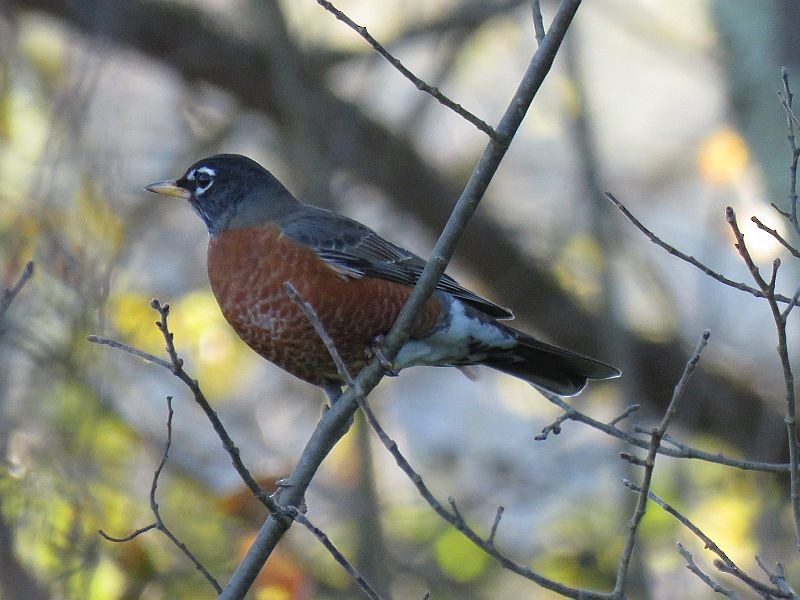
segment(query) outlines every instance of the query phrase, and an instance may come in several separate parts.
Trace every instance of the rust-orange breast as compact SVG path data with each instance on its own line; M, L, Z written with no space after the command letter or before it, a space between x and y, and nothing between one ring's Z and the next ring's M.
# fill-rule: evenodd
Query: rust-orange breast
M208 270L211 287L225 317L240 337L259 354L301 379L317 384L339 380L333 361L311 325L299 308L286 294L284 283L289 281L314 308L345 362L354 374L365 364L367 348L376 336L387 333L412 289L408 286L375 278L354 279L341 274L321 259L312 248L294 242L283 235L275 223L225 231L210 238L208 250ZM440 317L440 302L434 298L429 301L414 332L414 336L421 336L432 328Z

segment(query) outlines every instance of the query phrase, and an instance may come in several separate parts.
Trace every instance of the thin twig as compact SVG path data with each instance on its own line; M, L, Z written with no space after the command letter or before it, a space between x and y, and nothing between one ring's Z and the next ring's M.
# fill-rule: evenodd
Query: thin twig
M323 343L328 351L336 367L340 378L350 387L356 386L355 382L346 364L338 352L332 339L325 329L312 305L306 301L303 297L290 282L284 282L284 288L292 300L297 304L314 328L316 333ZM357 389L355 393L359 393Z
M535 37L537 44L541 45L545 35L545 29L544 27L540 4L540 0L531 0L531 8L534 27Z
M681 543L677 543L676 545L679 553L686 561L688 569L694 573L698 578L709 586L713 591L721 594L729 598L736 599L737 597L734 591L725 588L716 582L708 575L697 566L691 554Z
M0 300L0 317L1 319L14 299L34 273L34 261L29 261L26 265L15 284L10 288L5 289Z
M535 441L543 441L547 439L550 433L558 436L561 432L561 426L563 422L572 418L572 414L565 413L560 415L549 424L542 428L539 434L533 437Z
M426 83L406 67L369 33L366 27L358 25L348 16L337 8L330 2L326 0L317 0L317 3L358 34L378 53L407 79L413 83L417 89L432 96L441 104L450 109L493 139L497 139L497 132L487 123L445 95L437 88Z
M439 516L458 530L473 543L497 561L502 567L536 583L545 588L567 597L598 600L611 598L611 595L571 587L546 577L521 564L517 563L499 551L494 544L494 537L492 533L485 539L468 525L458 509L453 497L448 498L452 511L447 510L435 497L425 483L422 477L413 468L399 449L397 443L390 437L379 423L366 398L360 398L360 405L370 425L384 446L390 453L399 467L408 477L417 489L418 493ZM495 534L503 511L498 510L492 528Z
M489 546L494 547L494 542L498 528L504 512L504 506L498 506L490 532L490 533L486 541Z
M101 529L97 532L108 541L120 543L129 541L146 532L155 529L162 532L186 556L208 581L218 594L222 592L222 587L202 563L177 536L175 536L163 521L157 499L157 489L160 476L166 464L172 441L172 422L174 413L172 405L172 396L167 396L168 415L166 424L167 436L160 462L153 475L149 499L151 510L156 519L154 523L139 529L124 537L115 537L109 535Z
M800 235L800 225L798 222L797 197L797 180L798 158L800 158L800 150L796 143L796 118L793 112L793 95L789 83L789 73L787 67L782 67L781 73L784 89L784 95L779 94L786 113L787 125L787 139L790 147L791 157L789 168L789 175L790 183L789 190L790 212L789 220L797 234Z
M679 380L675 387L669 405L657 427L652 430L648 454L644 464L644 472L640 486L641 490L634 512L628 527L628 532L619 561L614 591L619 596L623 595L633 551L635 546L638 529L647 507L647 497L652 481L657 453L663 436L672 419L676 413L680 402L685 394L688 383L708 342L711 332L707 330L702 334L694 353L687 363Z
M789 357L786 328L787 318L778 305L774 289L777 270L780 264L779 259L775 259L771 278L768 283L762 277L749 252L732 207L728 206L726 210L726 219L735 237L735 245L750 272L753 279L764 294L772 314L778 341L777 350L783 371L786 408L786 416L784 420L786 425L789 450L790 498L794 520L796 545L800 550L800 471L798 467L798 438L796 424L796 400L794 386L794 378ZM792 211L796 219L796 206Z
M792 245L784 238L780 234L776 229L771 228L766 225L756 216L751 216L751 220L758 228L772 236L777 241L782 245L796 258L800 258L800 251Z
M776 570L773 572L768 568L759 555L755 555L755 559L758 565L768 577L771 583L783 592L790 594L793 599L799 598L786 580L784 566L781 562L776 563Z
M783 210L779 207L773 202L771 202L770 205L776 212L788 220L789 219L791 218L791 214L788 212Z
M113 348L122 350L132 355L143 359L148 362L165 368L172 371L172 364L168 361L162 359L129 345L106 337L94 335L88 335L87 341L101 345L105 345Z
M797 306L800 299L800 286L798 286L792 298L792 301L786 306L781 314L782 317L785 321L788 317L788 316L795 306Z
M179 357L174 345L174 336L168 327L169 304L161 305L158 299L153 299L150 306L160 315L156 325L166 341L166 350L170 360L166 361L128 345L108 338L92 335L87 337L88 341L122 350L147 361L167 369L189 388L196 402L207 416L221 441L224 448L228 453L237 472L256 498L272 513L276 513L285 520L281 508L275 501L258 483L244 464L241 458L239 449L233 441L215 411L210 405L201 389L198 381L187 374L183 368L183 359Z
M291 506L286 509L292 518L297 522L301 524L309 530L328 551L331 555L359 586L366 595L368 597L374 600L379 600L382 598L378 592L374 590L358 571L345 557L324 532L317 527L296 507Z
M777 588L771 588L753 578L739 567L735 563L715 542L689 519L675 508L650 490L647 497L654 502L666 512L672 516L703 542L705 548L717 555L720 565L724 565L723 569L717 564L717 568L735 576L759 593L765 593L782 598L791 598L792 596ZM626 479L623 483L634 492L641 494L643 489Z
M764 298L766 293L744 283L732 280L708 267L694 257L686 254L665 242L655 234L633 215L629 209L611 193L605 192L605 197L610 200L631 223L638 229L652 242L665 250L670 254L694 266L710 277L729 287L746 292L756 297ZM776 293L774 298L781 303L791 303L792 299Z
M679 442L665 433L663 440L668 442L676 448L659 447L658 452L661 455L685 459L695 459L748 471L756 471L776 473L787 473L789 469L789 463L773 463L736 459L732 458L720 453L709 453ZM636 437L616 427L595 419L588 415L572 407L561 398L540 389L539 391L546 399L563 410L566 419L582 423L606 434L621 440L630 445L645 449L649 449L649 442ZM638 431L643 432L649 435L649 431L634 428Z
M16 297L34 273L34 261L29 261L26 265L15 284L10 288L6 288L0 298L0 338L5 332L4 321L6 313Z
M623 420L627 418L633 413L637 411L641 408L641 404L632 404L625 409L622 413L610 420L607 424L611 426L614 426Z

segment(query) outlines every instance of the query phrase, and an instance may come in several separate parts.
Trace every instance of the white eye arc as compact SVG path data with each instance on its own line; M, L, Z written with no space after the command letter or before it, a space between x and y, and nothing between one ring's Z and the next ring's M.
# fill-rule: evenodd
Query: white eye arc
M216 171L209 167L200 167L193 170L186 176L188 180L196 182L195 195L198 196L202 194L210 188L214 181L214 178Z

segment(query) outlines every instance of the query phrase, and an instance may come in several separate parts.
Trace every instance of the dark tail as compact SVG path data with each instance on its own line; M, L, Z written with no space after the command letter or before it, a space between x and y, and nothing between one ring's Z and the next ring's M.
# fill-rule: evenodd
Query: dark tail
M517 346L507 349L498 349L490 351L487 358L480 363L529 382L534 385L559 396L572 396L581 392L590 379L600 380L618 377L621 373L618 369L588 357L539 341L532 337L507 326L500 325L514 335L518 342Z

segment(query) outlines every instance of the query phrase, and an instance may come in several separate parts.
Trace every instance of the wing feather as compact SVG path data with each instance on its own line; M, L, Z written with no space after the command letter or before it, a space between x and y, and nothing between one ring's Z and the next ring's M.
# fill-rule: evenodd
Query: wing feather
M339 272L355 278L374 277L412 286L416 284L426 264L419 256L384 239L371 229L349 218L310 206L305 206L282 223L282 232L293 240L311 247L327 262ZM447 274L443 275L436 288L450 294L493 318L509 319L514 317L508 309L501 307L465 288Z

